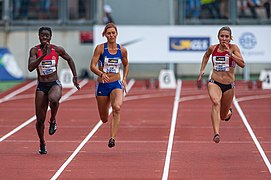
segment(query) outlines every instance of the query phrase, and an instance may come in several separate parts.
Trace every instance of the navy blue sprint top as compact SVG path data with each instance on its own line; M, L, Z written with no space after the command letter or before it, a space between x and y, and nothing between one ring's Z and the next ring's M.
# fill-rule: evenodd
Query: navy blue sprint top
M117 47L118 49L116 54L110 54L108 50L108 46L107 43L104 43L104 50L103 54L100 55L98 65L100 66L98 67L103 67L103 72L108 73L119 73L120 71L120 67L122 63L122 56L121 49L119 44L117 44Z

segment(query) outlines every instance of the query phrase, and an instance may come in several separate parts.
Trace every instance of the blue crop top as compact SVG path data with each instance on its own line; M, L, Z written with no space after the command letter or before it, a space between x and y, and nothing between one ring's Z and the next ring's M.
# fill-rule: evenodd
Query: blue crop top
M107 43L104 43L104 50L103 54L100 55L98 65L99 63L99 67L103 66L103 72L108 73L118 73L120 72L120 68L122 61L122 55L121 51L120 46L121 45L117 44L118 49L116 54L111 54L109 53Z

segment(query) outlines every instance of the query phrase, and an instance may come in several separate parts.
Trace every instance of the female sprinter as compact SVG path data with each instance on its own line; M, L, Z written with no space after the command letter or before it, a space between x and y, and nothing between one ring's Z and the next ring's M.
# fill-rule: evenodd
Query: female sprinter
M61 97L62 93L62 88L61 83L58 78L57 72L58 60L60 55L64 60L66 60L72 72L73 76L73 82L76 88L80 89L79 85L77 81L77 75L75 65L73 59L69 55L62 47L51 44L50 43L52 36L52 31L50 27L41 27L38 32L40 44L31 48L29 53L28 66L28 70L31 72L36 69L37 71L37 85L35 99L35 107L37 120L36 124L36 128L40 141L40 147L39 154L45 154L47 153L44 136L44 124L48 107L50 104L51 112L49 134L52 135L56 132L56 116L59 106L59 101Z
M103 123L107 123L109 114L109 108L111 104L113 116L111 124L111 129L110 138L107 146L111 148L115 146L115 139L119 124L120 120L120 113L121 107L123 100L123 91L126 91L126 79L128 74L129 68L127 56L127 50L123 47L116 43L116 39L118 34L117 27L112 23L108 23L105 27L102 35L107 38L107 42L97 45L94 51L90 66L91 71L98 76L97 80L96 91L96 98L100 117ZM123 67L123 77L121 83L120 71L120 67L122 63ZM98 68L96 66L98 62Z
M198 81L202 80L203 73L210 56L212 55L213 72L209 81L208 86L208 91L212 104L211 116L214 134L213 140L215 143L219 143L220 139L219 129L220 125L220 120L224 120L227 121L231 119L232 111L231 106L233 101L235 84L234 85L235 78L234 73L236 64L242 68L245 66L245 63L240 52L239 47L235 44L231 44L230 42L232 39L232 33L230 28L224 25L218 32L218 36L219 44L212 45L208 48L203 57L200 71Z

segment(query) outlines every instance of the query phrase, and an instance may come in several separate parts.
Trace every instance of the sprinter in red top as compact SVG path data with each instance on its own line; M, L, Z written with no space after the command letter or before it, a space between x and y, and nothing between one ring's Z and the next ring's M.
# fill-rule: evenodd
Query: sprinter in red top
M59 101L61 97L62 93L62 88L61 83L58 79L57 68L59 56L66 60L72 72L73 76L73 82L76 88L80 89L79 85L77 81L77 75L75 65L73 60L66 52L62 47L50 44L51 39L52 35L52 31L50 27L41 27L39 30L39 36L40 44L31 48L30 51L28 63L28 69L31 73L35 68L37 71L37 85L35 99L35 108L37 121L36 124L36 128L40 141L40 147L39 154L46 154L47 152L44 137L44 123L46 118L46 114L49 104L51 109L51 114L49 132L50 136L54 134L56 130L56 116L58 109L59 105Z
M212 71L211 78L208 84L208 91L212 104L211 116L214 134L213 141L218 144L220 140L219 130L220 124L220 120L224 120L226 121L230 120L232 113L231 107L234 96L234 84L235 78L234 73L236 64L242 68L245 66L245 63L240 52L239 47L235 44L230 44L232 37L231 29L225 25L219 30L218 35L219 44L212 45L208 48L203 57L200 71L198 81L201 81L206 66L210 56L212 55L213 73Z

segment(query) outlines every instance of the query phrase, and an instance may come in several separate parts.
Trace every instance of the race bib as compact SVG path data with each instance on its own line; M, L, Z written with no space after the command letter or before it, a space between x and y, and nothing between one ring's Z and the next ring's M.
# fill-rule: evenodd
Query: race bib
M225 56L213 56L213 59L214 65L213 69L217 71L229 71L229 57Z
M38 68L39 68L40 75L47 75L51 74L56 71L56 61L54 60L42 60L41 63L40 63Z
M121 59L117 58L105 58L104 63L103 71L107 73L119 73L120 69Z

